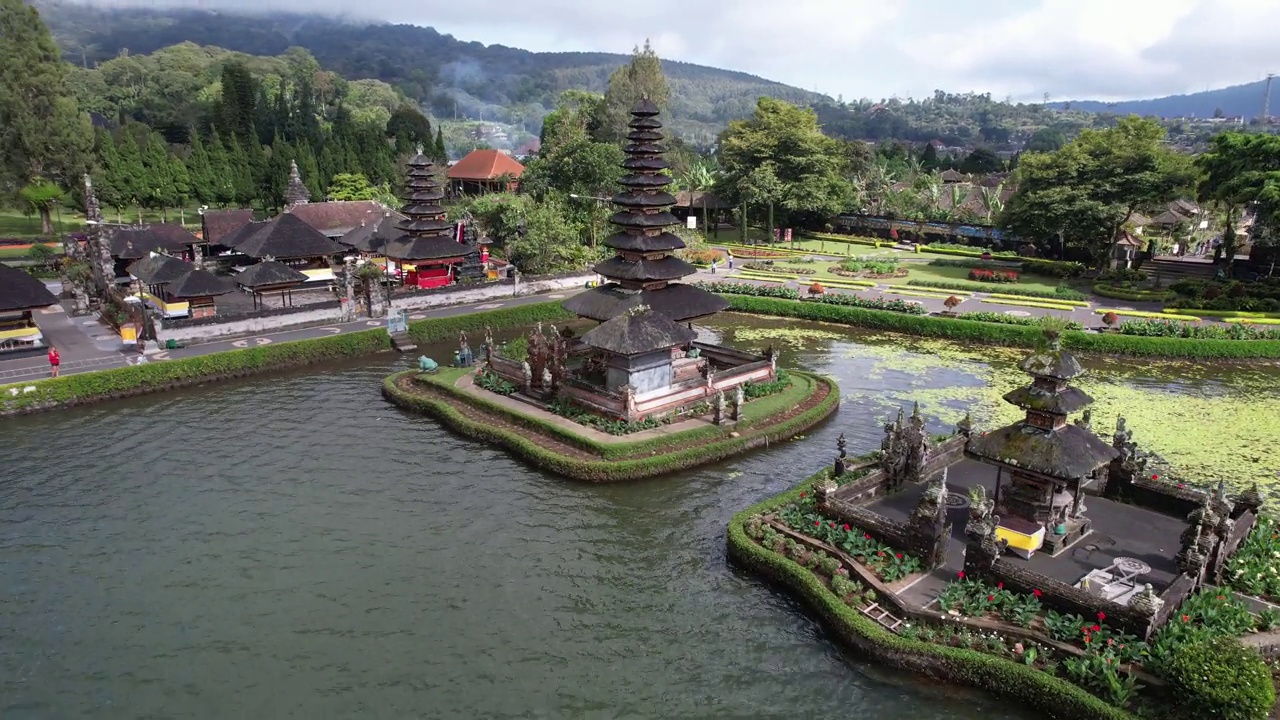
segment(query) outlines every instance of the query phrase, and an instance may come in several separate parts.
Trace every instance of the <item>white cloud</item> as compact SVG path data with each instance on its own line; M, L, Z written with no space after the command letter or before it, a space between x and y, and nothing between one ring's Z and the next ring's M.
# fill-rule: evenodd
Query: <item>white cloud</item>
M1256 80L1270 70L1280 72L1280 55L1274 51L1274 30L1280 26L1280 0L782 0L652 0L630 3L583 0L367 0L354 8L344 0L267 0L190 0L109 0L117 4L359 14L362 18L427 25L464 40L544 51L592 51L625 53L649 37L661 57L747 72L794 85L848 97L925 96L935 90L989 92L995 97L1038 98L1045 92L1058 99L1120 99L1164 95Z

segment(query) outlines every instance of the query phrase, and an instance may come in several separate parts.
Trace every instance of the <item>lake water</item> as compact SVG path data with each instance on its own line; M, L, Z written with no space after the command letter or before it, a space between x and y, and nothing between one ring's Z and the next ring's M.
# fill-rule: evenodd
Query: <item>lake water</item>
M1000 720L1033 716L990 697L885 670L843 651L796 602L725 562L724 529L733 512L798 482L828 462L842 430L854 451L876 447L889 398L864 389L889 384L906 394L918 379L908 371L868 380L874 369L851 357L857 343L826 340L788 350L787 362L836 374L847 394L838 416L803 439L676 476L615 486L579 485L530 469L495 449L459 438L427 419L393 410L379 395L379 380L410 361L388 355L363 361L0 423L0 718L537 718L872 717ZM957 371L934 376L920 388L978 381ZM750 322L757 329L797 326ZM734 323L716 327L730 337Z

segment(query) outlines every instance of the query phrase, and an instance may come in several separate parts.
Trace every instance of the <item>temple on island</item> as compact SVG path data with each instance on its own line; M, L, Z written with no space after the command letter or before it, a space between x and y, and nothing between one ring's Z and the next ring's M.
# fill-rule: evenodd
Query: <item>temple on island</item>
M458 241L455 225L446 219L446 211L441 205L444 195L433 175L433 163L419 150L407 163L407 188L401 213L406 217L397 226L403 235L386 243L382 250L389 259L401 265L404 285L422 288L442 287L455 282L457 268L473 250Z
M686 246L680 237L668 230L680 222L670 211L676 200L666 189L673 179L662 172L671 166L662 158L664 152L658 108L645 98L632 111L623 166L626 174L619 180L624 189L611 200L619 209L609 220L620 229L603 244L616 251L616 256L593 267L608 282L565 301L565 307L581 317L605 322L641 304L677 322L685 322L709 316L728 307L728 302L715 294L677 281L696 272L696 268L671 253Z
M604 242L618 254L594 268L611 282L566 300L564 306L582 318L602 323L578 338L561 331L544 335L540 326L528 337L528 357L523 363L503 357L486 341L486 368L521 388L518 398L538 403L564 399L595 413L628 421L702 414L712 410L718 423L736 419L744 401L742 387L749 382L769 382L777 376L774 352L756 355L697 341L690 320L708 317L728 306L720 296L676 281L695 272L693 267L671 253L686 246L669 228L679 222L668 211L675 200L665 189L672 179L661 173L665 168L657 106L646 99L633 108L621 192L611 199L619 209L610 219L620 230ZM732 397L732 412L726 410L726 393Z
M1077 424L1068 423L1068 416L1086 409L1094 401L1089 395L1067 383L1085 372L1074 356L1062 350L1057 335L1048 332L1046 346L1024 359L1019 367L1034 379L1030 385L1008 392L1003 399L1027 411L1023 420L973 438L966 451L972 457L997 468L993 517L998 517L996 535L1009 543L1009 548L1025 557L1042 549L1053 555L1090 531L1090 521L1086 516L1081 489L1098 478L1098 473L1119 455L1117 450L1090 430L1087 419Z

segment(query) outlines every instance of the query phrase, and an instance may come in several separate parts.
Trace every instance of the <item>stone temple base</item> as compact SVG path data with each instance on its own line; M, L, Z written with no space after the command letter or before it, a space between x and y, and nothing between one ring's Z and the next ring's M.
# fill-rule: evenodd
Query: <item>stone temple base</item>
M1079 517L1068 521L1066 535L1057 535L1050 532L1046 534L1042 551L1052 556L1056 556L1066 550L1075 543L1091 532L1091 520L1085 517Z

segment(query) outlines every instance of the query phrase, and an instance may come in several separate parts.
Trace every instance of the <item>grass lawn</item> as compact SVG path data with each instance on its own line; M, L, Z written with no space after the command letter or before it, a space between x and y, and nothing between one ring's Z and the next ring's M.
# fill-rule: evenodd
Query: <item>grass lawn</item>
M33 238L42 236L39 216L35 214L29 216L20 209L8 207L0 207L0 238ZM53 218L55 234L83 231L85 216L77 210L63 207L60 212L55 211ZM103 219L108 222L136 222L138 218L137 210L133 210L118 214L114 208L103 208ZM185 209L185 224L189 227L199 227L200 217L196 206ZM143 210L142 217L144 222L161 222L163 218L159 211ZM181 216L178 210L174 209L167 212L168 221L177 223Z
M899 265L909 271L908 277L876 280L879 284L905 285L910 280L920 280L940 282L968 281L969 268L933 266L923 262L904 262ZM793 263L775 260L773 266L778 274L794 274L795 269L806 269L817 270L815 274L798 276L798 282L848 281L855 279L831 274L827 269L835 265L835 261L808 263ZM1000 293L1020 289L1037 289L1051 292L1056 289L1061 281L1055 278L1025 274L1020 274L1018 283L1006 284L989 283L989 292ZM949 293L945 290L922 287L914 287L912 291L930 293ZM736 269L742 269L742 263L749 260L738 260ZM874 253L859 254L865 256Z

